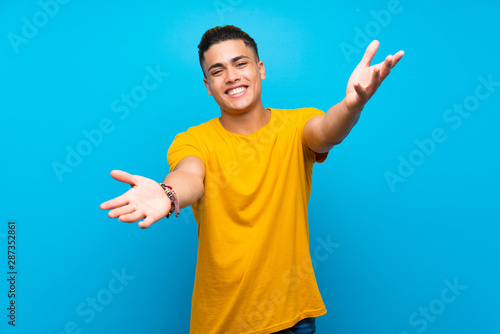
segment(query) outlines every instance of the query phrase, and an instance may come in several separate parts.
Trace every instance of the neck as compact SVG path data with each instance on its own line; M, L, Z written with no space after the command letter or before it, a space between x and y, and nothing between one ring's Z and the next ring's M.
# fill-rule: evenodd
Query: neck
M233 133L246 135L251 134L255 132L261 128L269 123L271 115L270 109L264 109L262 105L249 111L244 112L240 113L231 113L221 109L221 116L219 119L223 127L228 131Z

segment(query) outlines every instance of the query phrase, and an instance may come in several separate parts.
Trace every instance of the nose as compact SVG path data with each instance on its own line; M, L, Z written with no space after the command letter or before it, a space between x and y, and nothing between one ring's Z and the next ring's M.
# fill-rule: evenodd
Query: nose
M232 83L237 81L241 79L240 78L238 70L232 67L231 67L227 69L226 74L226 83Z

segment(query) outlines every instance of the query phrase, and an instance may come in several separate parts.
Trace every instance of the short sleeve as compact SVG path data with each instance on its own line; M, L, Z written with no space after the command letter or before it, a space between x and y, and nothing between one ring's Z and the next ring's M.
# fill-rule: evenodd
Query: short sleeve
M196 136L188 130L187 132L179 133L174 139L168 151L167 156L167 160L170 167L170 171L174 170L179 162L184 158L188 156L194 156L198 157L203 160L204 163L207 164L207 158L204 152L204 148L202 143L198 140Z
M299 118L300 120L300 124L299 124L302 137L303 135L303 131L304 127L308 121L312 118L316 116L323 115L325 115L325 112L321 110L314 108L306 108L302 109L299 109L301 114ZM310 153L314 153L315 155L314 160L315 158L315 162L320 163L324 162L328 156L328 152L322 153L318 153L313 151L308 148L307 148ZM304 139L303 138L304 147L308 147L307 146Z

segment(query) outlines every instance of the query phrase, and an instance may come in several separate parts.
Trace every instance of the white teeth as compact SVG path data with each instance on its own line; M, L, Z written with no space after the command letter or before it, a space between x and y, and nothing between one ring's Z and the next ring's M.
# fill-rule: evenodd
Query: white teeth
M234 89L233 89L227 92L229 93L226 94L230 95L234 95L242 92L246 90L248 88L246 87L239 87Z

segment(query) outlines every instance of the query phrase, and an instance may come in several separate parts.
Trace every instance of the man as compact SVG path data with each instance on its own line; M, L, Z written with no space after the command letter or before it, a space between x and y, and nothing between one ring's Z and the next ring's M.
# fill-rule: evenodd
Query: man
M345 98L325 112L311 108L285 110L264 108L261 99L262 82L265 78L265 66L259 58L256 42L243 31L233 26L213 28L205 32L199 45L199 56L207 91L220 107L221 116L177 135L168 152L168 160L171 170L161 185L152 180L120 171L111 171L112 177L133 187L126 193L101 205L101 209L113 209L107 214L124 222L139 222L139 227L144 228L184 207L191 205L198 224L199 247L195 282L192 299L191 333L315 333L314 318L325 314L326 310L318 290L309 251L307 208L311 187L313 163L325 161L329 150L344 139L358 120L364 106L403 55L402 51L388 57L381 63L369 66L378 46L378 41L372 42L348 81Z

